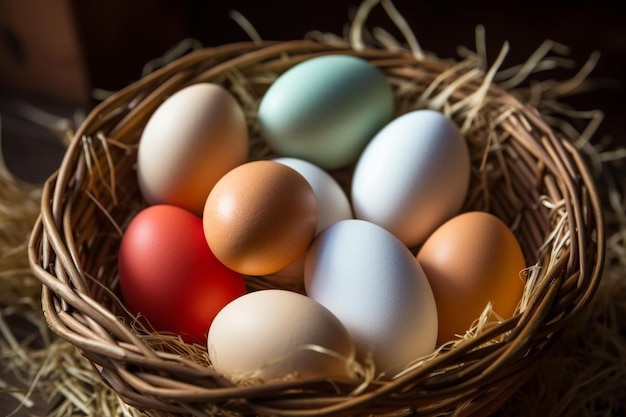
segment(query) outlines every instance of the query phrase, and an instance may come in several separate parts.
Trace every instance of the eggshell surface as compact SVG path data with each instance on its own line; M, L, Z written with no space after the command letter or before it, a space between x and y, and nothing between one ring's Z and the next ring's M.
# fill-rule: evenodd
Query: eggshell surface
M307 161L296 158L283 157L272 159L275 161L291 167L303 176L309 183L312 187L318 203L318 221L316 229L316 234L320 232L330 225L342 220L353 218L351 206L346 194L337 181L327 172L315 165ZM302 279L304 272L304 255L295 262L273 275L298 279Z
M253 292L239 298L226 306L215 318L208 334L207 345L211 363L217 372L237 381L265 381L289 377L298 379L317 378L338 378L345 379L350 376L346 366L347 360L354 357L354 344L345 328L337 318L320 304L301 294L285 290L271 289ZM343 360L320 351L325 349L341 356Z
M327 55L312 58L294 66L280 76L270 87L261 100L258 111L258 117L261 134L268 144L280 155L304 159L324 169L335 169L354 162L368 141L391 119L394 108L394 98L393 91L385 76L380 70L361 58L345 55Z
M441 224L459 212L466 197L470 179L470 160L467 145L455 124L441 113L430 110L417 110L398 117L384 127L372 140L360 156L354 172L352 184L352 201L355 217L375 223L390 231L409 247L420 244Z
M361 220L343 220L330 226L317 236L307 255L305 263L305 284L306 294L326 307L342 322L355 341L359 358L371 354L376 365L376 373L385 372L392 374L420 357L433 352L437 336L437 315L434 297L426 277L414 256L394 235L377 225Z
M227 90L217 84L199 83L184 88L169 96L153 113L144 129L138 145L137 166L138 183L143 196L149 204L167 204L179 206L200 215L207 197L210 191L219 178L236 166L246 162L248 155L248 133L244 113L237 101Z
M314 191L305 178L293 169L277 162L260 160L246 163L230 171L219 180L207 198L203 217L204 231L207 243L217 258L228 267L243 274L250 275L264 275L274 273L294 262L304 254L314 237L318 219L318 206Z
M187 341L204 344L207 332L213 319L220 309L234 299L246 293L246 287L242 276L221 264L211 252L204 238L201 218L177 206L155 205L142 210L133 218L124 232L119 249L118 263L120 285L125 303L132 313L144 316L155 330L173 332L180 335Z
M504 319L511 318L522 296L525 283L522 273L526 266L521 248L511 229L499 218L489 213L477 211L472 211L455 216L440 227L426 240L416 256L430 282L438 308L439 324L439 332L438 343L449 341L466 332L491 301L495 313Z
M328 173L319 167L307 161L297 158L281 157L273 160L290 167L302 175L309 183L313 189L318 203L318 221L316 229L316 233L318 233L330 225L339 221L352 218L352 211L350 203L346 194L336 180Z

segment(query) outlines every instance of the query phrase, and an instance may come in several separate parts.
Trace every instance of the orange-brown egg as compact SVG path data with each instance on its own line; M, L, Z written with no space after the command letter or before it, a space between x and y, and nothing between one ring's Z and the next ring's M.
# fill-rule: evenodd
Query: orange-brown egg
M232 269L246 275L264 275L277 272L300 258L308 248L315 234L318 218L318 204L313 190L305 178L292 168L274 161L254 161L242 165L230 171L219 180L209 195L205 205L203 219L205 237L212 251L221 262Z
M523 294L524 286L523 271L526 266L521 248L511 229L499 218L489 213L476 211L465 213L452 218L437 229L425 242L416 256L431 285L437 306L439 323L438 344L453 340L456 335L463 335L479 317L490 301L493 305L493 311L504 319L511 318Z

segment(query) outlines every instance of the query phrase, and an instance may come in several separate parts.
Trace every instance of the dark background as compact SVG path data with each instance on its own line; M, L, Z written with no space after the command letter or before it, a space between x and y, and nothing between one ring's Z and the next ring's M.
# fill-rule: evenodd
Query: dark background
M0 0L0 113L3 117L2 144L9 167L31 181L41 181L58 163L62 149L57 142L40 139L49 135L48 129L26 121L15 107L15 102L32 104L58 115L69 116L78 109L88 111L94 104L92 89L117 90L139 78L145 62L162 55L182 38L194 38L206 46L249 40L248 34L228 15L233 9L246 17L264 40L282 40L301 39L311 30L342 34L359 2L355 0L321 0L304 2L235 0L229 1L156 0L152 1L113 0L96 2L76 0L50 0L44 3L33 0ZM458 58L457 49L460 44L475 50L475 27L482 24L486 30L488 57L492 63L505 40L510 43L510 51L502 68L522 63L548 38L570 47L569 58L576 62L577 67L562 72L536 76L570 78L596 50L602 55L590 78L598 85L594 91L565 99L579 110L601 109L606 116L594 139L610 138L614 143L626 144L626 128L623 115L626 103L626 14L617 1L529 1L514 3L499 1L473 1L398 0L393 3L410 25L423 48L441 58ZM398 38L403 39L382 7L378 5L372 10L367 27L381 26ZM40 168L33 172L32 164Z

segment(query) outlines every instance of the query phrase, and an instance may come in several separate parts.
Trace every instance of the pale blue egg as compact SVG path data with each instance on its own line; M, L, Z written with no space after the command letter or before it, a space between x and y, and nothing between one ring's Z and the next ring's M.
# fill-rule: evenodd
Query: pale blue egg
M394 96L392 88L384 73L364 59L347 55L327 55L307 60L293 67L281 75L270 87L260 102L258 113L258 118L261 134L271 148L280 155L304 159L326 169L339 168L353 163L372 137L392 118L394 109Z

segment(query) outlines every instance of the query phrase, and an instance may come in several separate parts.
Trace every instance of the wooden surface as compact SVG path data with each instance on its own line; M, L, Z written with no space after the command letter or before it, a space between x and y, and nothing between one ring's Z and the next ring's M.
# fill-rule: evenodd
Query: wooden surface
M2 30L2 47L0 47L0 79L4 83L9 83L24 91L37 91L43 94L55 97L64 97L70 100L84 102L89 94L88 82L78 36L74 25L70 1L64 0L50 0L43 3L31 0L14 1L8 0L0 0L0 26Z

